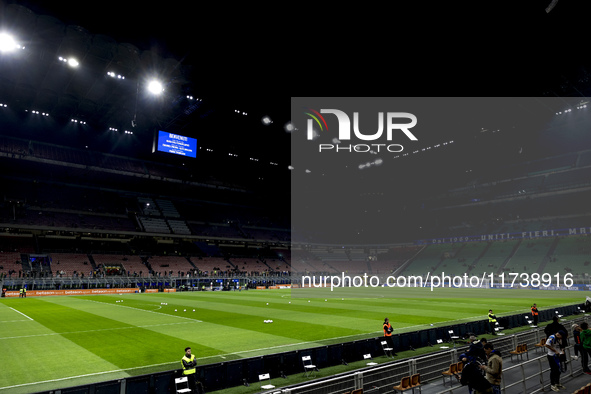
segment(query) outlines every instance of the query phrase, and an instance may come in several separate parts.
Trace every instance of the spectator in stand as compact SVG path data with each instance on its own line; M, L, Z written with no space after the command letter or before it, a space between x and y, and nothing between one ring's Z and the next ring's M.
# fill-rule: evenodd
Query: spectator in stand
M556 334L549 335L545 345L547 349L547 358L549 363L550 369L550 377L551 389L556 392L566 388L566 387L560 384L560 377L561 373L560 362L560 354L564 353L560 346L560 340L566 335L566 331L559 330Z
M478 342L475 337L471 337L471 345L469 346L468 355L480 361L485 362L487 358L486 351L485 353L484 347L487 343L486 338L481 338Z
M580 337L580 332L582 331L581 327L577 324L576 323L572 325L574 342L575 342L574 347L574 356L571 357L575 360L579 359L578 358L578 353L584 351L583 348Z
M588 322L583 322L580 326L581 330L580 335L581 342L583 349L581 353L582 357L582 365L584 373L591 375L591 371L588 364L591 353L591 331L588 326Z
M463 386L467 385L470 393L477 394L492 394L493 392L490 382L484 377L480 369L480 363L472 357L465 354L459 356L463 364L461 375L461 377L456 374L455 376Z
M499 351L494 349L493 343L488 343L484 346L484 350L487 356L488 360L486 365L480 365L480 369L482 369L486 374L486 379L491 383L492 389L493 394L501 394L501 389L500 387L502 375L502 360L501 355Z
M558 316L553 316L553 321L544 328L544 331L547 337L554 334L559 331L563 331L565 334L561 339L560 337L559 345L563 350L568 344L567 336L567 331L564 325L560 324Z

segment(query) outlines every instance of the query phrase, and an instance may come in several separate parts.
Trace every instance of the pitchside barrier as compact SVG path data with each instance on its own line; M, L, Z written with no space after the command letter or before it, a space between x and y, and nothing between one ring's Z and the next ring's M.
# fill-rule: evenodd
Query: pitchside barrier
M392 386L399 383L403 376L420 373L422 382L442 378L441 372L458 360L458 355L467 350L465 338L471 334L478 336L488 332L488 319L392 335L395 352L430 346L439 351L431 354L394 361L363 369L304 384L283 388L285 394L342 393L360 388L366 390L381 388L380 393L392 392ZM302 356L310 355L319 369L362 360L365 353L376 356L384 354L380 337L372 338L324 346L198 366L197 375L207 392L240 386L247 382L251 384L258 382L260 373L269 373L275 385L279 385L283 375L303 374ZM174 379L182 374L180 369L56 390L39 392L38 394L80 394L84 393L127 394L148 393L153 394L174 393ZM512 335L498 336L491 340L504 356L508 357L518 344L526 344L530 352L536 353L535 345L545 336L543 329L554 315L568 316L580 313L584 305L576 304L540 311L541 327ZM513 328L529 325L526 317L527 313L502 317L499 319L504 328ZM452 342L449 333L450 329L463 340ZM570 324L590 319L582 316L567 323L570 334ZM445 342L438 345L438 339Z
M79 289L57 290L30 290L26 292L26 296L52 296L75 295L86 295L109 294L119 294L136 293L140 292L140 288L117 288L113 289ZM6 297L19 297L20 295L19 291L6 291L5 294Z

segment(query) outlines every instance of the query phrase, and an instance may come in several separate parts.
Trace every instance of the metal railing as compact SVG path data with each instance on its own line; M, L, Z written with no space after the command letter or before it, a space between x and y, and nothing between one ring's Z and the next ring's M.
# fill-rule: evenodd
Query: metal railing
M545 354L543 355L503 369L503 377L501 387L503 393L508 394L525 393L532 394L544 391L550 386L549 375L550 368ZM582 371L582 366L578 363L566 362L567 370L560 375L573 377L575 373ZM451 388L440 391L436 394L453 394L461 392L465 393L466 388L460 385L459 387ZM567 360L571 360L571 352L574 347L570 346L565 349L565 353ZM512 376L508 380L507 376ZM531 383L532 379L535 382ZM577 368L575 364L579 365Z
M444 389L446 383L442 371L447 370L450 364L457 362L460 354L468 350L468 345L423 356L384 364L334 376L328 379L288 387L281 390L282 394L340 394L358 389L363 389L364 393L370 391L381 394L394 393L393 386L398 385L403 377L419 373L423 384L443 379L442 389L436 394L448 394L465 393L468 389L456 382L452 380L451 387ZM534 347L546 336L541 328L506 336L499 336L491 341L503 356L505 366L509 360L510 351L516 349L518 344L527 344L528 352L528 357L542 349L540 355L514 365L504 367L501 388L504 394L526 393L531 394L540 392L549 387L549 366L547 360L545 349ZM581 364L568 361L567 365L568 371L562 373L562 377L568 376L573 377L582 370ZM579 324L589 319L586 317L581 317L568 322ZM571 360L572 346L568 346L565 350L567 360Z

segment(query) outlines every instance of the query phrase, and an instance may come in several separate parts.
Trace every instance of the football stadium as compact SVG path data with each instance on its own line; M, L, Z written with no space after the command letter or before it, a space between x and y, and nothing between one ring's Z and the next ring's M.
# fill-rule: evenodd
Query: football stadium
M86 394L165 393L275 394L500 393L590 393L591 319L591 102L590 72L581 64L571 68L563 55L559 66L533 81L513 75L529 87L525 94L473 92L455 97L440 91L416 90L412 81L377 96L347 97L281 92L286 81L321 82L304 72L290 80L289 59L269 59L284 50L268 43L268 36L289 22L274 25L266 12L244 24L214 13L190 14L187 4L175 1L148 9L119 10L115 1L82 10L61 3L0 1L0 353L0 393ZM571 26L570 7L556 0L526 11L543 24ZM140 20L160 19L156 29ZM233 32L230 40L220 30Z

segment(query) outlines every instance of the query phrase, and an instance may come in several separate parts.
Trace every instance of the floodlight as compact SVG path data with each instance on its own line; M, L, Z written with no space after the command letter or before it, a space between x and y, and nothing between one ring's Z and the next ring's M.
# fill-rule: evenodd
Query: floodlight
M261 120L264 125L269 125L273 123L270 117L268 116L264 116Z
M157 95L162 93L164 89L162 84L158 81L157 80L153 80L149 82L148 86L148 90L152 93Z
M290 122L289 122L285 124L284 128L286 132L291 132L295 131L295 126Z
M79 66L79 62L74 58L69 58L67 61L69 66L75 68Z
M10 52L15 50L19 47L12 36L8 34L4 33L0 33L0 52Z

